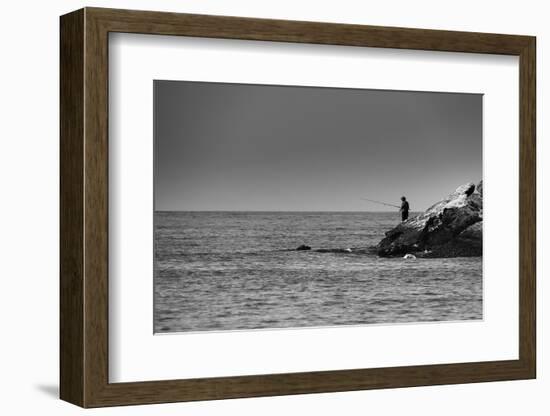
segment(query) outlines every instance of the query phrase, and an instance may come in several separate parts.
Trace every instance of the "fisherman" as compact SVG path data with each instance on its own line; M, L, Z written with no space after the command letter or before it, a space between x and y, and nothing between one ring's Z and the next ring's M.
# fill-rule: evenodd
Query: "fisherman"
M409 209L409 204L405 196L402 196L401 199L402 202L399 210L401 213L402 222L407 220L408 219Z
M371 199L365 198L361 198L361 199L378 204L398 208L400 213L401 213L402 222L406 221L408 219L408 215L410 210L409 204L405 196L401 196L401 206L396 205Z

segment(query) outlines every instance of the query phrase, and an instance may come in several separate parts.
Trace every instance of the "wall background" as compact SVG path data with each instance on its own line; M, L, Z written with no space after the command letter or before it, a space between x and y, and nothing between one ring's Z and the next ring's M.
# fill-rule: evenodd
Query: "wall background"
M550 362L546 357L548 329L542 330L550 294L543 278L549 262L542 257L550 234L549 223L540 214L549 209L549 191L542 191L550 172L543 164L550 162L550 147L545 142L544 128L545 104L550 97L546 76L546 62L550 54L550 27L547 22L548 6L543 2L532 0L517 1L489 0L483 2L466 0L454 4L430 0L379 2L284 0L261 2L250 0L234 0L223 2L212 0L159 0L84 1L53 0L48 2L22 1L4 4L0 28L2 48L0 103L1 122L0 183L3 198L0 207L0 275L3 283L0 292L0 314L2 325L2 341L0 345L0 386L2 393L0 408L4 414L24 414L38 411L44 414L69 415L84 412L78 408L57 400L58 388L58 124L59 51L58 16L84 6L96 6L333 22L536 35L538 39L538 196L538 254L539 360L537 380L345 393L296 396L90 410L88 414L175 415L316 413L321 414L403 414L441 415L488 414L512 415L516 414L543 415L550 405L547 395L550 385Z

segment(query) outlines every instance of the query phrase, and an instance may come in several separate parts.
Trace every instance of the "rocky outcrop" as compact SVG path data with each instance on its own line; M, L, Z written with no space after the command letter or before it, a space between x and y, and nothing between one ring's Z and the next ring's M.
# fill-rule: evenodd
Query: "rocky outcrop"
M477 186L471 183L460 186L456 191L427 209L424 213L401 223L391 230L387 232L385 237L377 246L377 254L381 256L401 256L408 253L414 253L419 256L432 257L482 256L482 234L483 204L482 199L483 185L481 181Z

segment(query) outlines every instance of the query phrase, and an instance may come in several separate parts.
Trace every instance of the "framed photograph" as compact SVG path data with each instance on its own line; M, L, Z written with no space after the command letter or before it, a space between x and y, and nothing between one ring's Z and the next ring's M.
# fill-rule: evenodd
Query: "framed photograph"
M414 29L90 8L61 16L61 137L60 398L83 407L93 407L527 379L536 378L535 201L535 37Z

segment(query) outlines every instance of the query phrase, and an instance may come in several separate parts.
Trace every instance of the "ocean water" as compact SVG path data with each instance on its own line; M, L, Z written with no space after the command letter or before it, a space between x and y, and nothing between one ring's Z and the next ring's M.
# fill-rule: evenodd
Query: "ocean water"
M419 259L381 258L365 249L376 244L399 220L397 213L287 212L155 212L154 332L208 331L401 323L409 322L448 321L482 319L482 258ZM292 251L301 244L311 245L313 251ZM337 251L351 247L351 253Z

